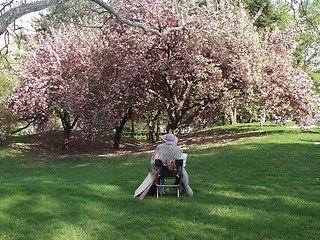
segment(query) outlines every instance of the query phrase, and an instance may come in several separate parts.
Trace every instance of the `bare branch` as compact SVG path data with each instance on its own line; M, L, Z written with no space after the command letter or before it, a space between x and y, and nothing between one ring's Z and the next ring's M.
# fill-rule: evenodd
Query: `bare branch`
M129 20L120 15L119 13L115 11L111 5L102 0L91 0L91 1L96 3L105 9L117 19L121 24L125 24L131 26L141 28L143 31L152 33L160 37L162 37L168 34L172 31L174 31L181 30L185 28L184 26L174 27L168 28L163 32L159 32L159 31L148 27L144 24L140 22L137 22Z
M11 132L10 131L10 135L12 135L16 133L20 132L25 129L29 127L30 125L36 121L37 120L32 120L28 122L27 125L26 125L15 130Z
M4 11L5 11L6 8L12 5L14 0L10 0L10 1L2 3L1 6L0 10L0 14Z
M27 125L24 126L17 129L13 131L12 131L8 134L2 138L0 138L0 144L1 144L10 137L14 134L20 132L25 129L29 127L30 125L36 121L37 120L32 120L28 122Z
M252 20L252 23L255 23L258 18L259 18L262 13L264 9L268 3L269 0L265 0L260 7L259 11L258 11Z

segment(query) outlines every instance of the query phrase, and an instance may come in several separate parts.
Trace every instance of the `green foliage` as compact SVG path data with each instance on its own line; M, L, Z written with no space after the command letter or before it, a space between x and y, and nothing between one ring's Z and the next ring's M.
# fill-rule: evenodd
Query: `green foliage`
M3 102L8 94L10 93L14 85L14 82L9 80L5 75L4 73L0 71L0 102Z
M280 0L276 1L272 1L270 0L264 8L261 14L257 20L256 20L255 24L259 29L263 29L267 27L271 27L275 23L281 28L285 27L292 18L289 12L289 8L288 4L284 1ZM253 17L258 13L265 0L257 0L259 1L253 0L248 0L244 1L247 7L245 8L247 9L250 16Z
M317 86L320 86L320 71L316 71L318 72L308 72L308 74L313 80Z
M320 212L319 195L319 146L313 143L319 139L319 129L313 129L303 132L298 130L270 125L261 128L256 125L241 125L234 127L213 129L208 137L225 137L225 142L206 142L209 138L204 138L202 143L185 150L189 154L187 167L191 184L195 195L191 198L182 197L178 198L171 193L161 198L148 197L142 201L132 198L133 192L146 175L150 160L150 155L114 156L110 155L72 156L51 156L36 155L26 151L28 144L28 137L18 137L6 148L0 149L0 239L81 239L187 239L244 239L248 240L265 239L316 240L320 234L319 227ZM232 135L239 138L231 139Z
M13 127L17 122L17 117L7 109L6 103L6 99L8 95L12 90L13 86L14 85L13 80L9 80L4 74L0 72L0 141L7 136L10 131L11 131Z
M205 0L197 0L195 1L197 5L198 4L200 6L206 5L207 3L207 1Z
M96 16L98 12L97 5L91 1L87 0L73 0L71 1L67 1L64 3L58 4L50 7L46 13L41 13L39 18L33 20L32 25L38 33L46 33L51 28L59 28L63 25L66 25L70 23L77 24L82 24L83 19L90 19L95 16Z
M273 1L274 5L273 15L275 16L274 19L275 23L282 29L286 28L291 21L292 23L293 19L294 19L292 14L290 14L290 7L287 1L281 0L275 0L277 1Z
M320 39L319 41L320 11L320 1L316 0L314 1L306 0L302 0L290 5L289 1L279 0L273 1L269 0L262 13L256 21L255 24L262 32L267 27L271 27L274 23L282 29L288 27L292 21L300 19L305 19L299 22L298 27L301 33L296 39L299 44L296 50L295 55L296 64L304 69L318 69L319 63L319 47ZM245 2L248 12L251 17L254 17L259 10L261 6L266 0L252 1L254 0L246 0Z
M299 28L301 31L301 35L297 39L299 45L295 54L297 65L301 66L304 69L319 69L320 59L319 53L320 39L320 1L316 0L315 1L311 0L305 0L301 1L296 10L297 17L306 19L299 24Z

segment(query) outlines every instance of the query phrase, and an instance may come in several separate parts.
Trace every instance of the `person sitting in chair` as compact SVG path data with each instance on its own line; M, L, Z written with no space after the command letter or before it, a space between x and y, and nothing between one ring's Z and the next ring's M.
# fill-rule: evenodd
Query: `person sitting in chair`
M162 136L162 141L163 139L164 143L159 144L156 148L154 153L152 154L151 161L151 167L155 167L155 158L163 160L172 159L180 159L181 157L182 151L177 145L178 141L177 137L173 134L167 134ZM189 185L189 181L187 172L184 167L182 170L182 175L181 179L182 183L181 193L184 195L189 196L193 196L193 192L190 186Z

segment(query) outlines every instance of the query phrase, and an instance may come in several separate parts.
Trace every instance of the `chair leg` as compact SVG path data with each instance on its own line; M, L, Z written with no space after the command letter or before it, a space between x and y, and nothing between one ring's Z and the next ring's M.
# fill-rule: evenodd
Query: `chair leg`
M160 187L156 186L156 197L159 198L159 188Z
M160 188L160 195L164 195L165 193L165 185L164 187L165 183L165 179L161 179L161 181L160 182L162 186Z
M180 187L181 186L177 187L177 196L179 199L180 195Z

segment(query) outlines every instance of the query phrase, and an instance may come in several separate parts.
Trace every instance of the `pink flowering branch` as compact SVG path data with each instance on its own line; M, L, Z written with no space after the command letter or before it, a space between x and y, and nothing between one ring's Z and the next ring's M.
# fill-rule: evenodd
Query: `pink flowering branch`
M152 33L160 37L162 37L170 33L170 32L184 29L184 26L174 27L167 28L165 31L161 32L158 32L160 31L148 27L144 24L140 22L132 21L125 18L120 14L116 11L114 9L111 5L102 0L91 0L91 1L96 3L105 9L117 19L121 24L125 24L133 27L137 27L142 29L143 31Z

